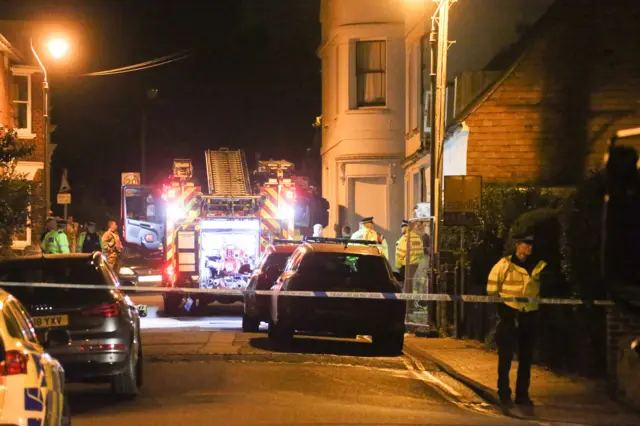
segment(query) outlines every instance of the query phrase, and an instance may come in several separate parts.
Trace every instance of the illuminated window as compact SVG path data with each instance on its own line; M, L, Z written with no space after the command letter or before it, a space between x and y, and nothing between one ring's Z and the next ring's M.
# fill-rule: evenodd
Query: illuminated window
M386 41L360 41L356 43L356 64L357 86L357 107L378 106L386 106Z

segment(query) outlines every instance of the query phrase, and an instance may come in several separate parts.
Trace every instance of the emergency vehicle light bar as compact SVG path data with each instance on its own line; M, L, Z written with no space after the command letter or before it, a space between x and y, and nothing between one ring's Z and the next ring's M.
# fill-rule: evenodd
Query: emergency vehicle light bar
M305 242L318 243L341 244L345 244L345 245L349 244L366 245L375 245L379 244L375 241L363 240L356 240L345 238L336 238L314 237L305 237L304 240Z

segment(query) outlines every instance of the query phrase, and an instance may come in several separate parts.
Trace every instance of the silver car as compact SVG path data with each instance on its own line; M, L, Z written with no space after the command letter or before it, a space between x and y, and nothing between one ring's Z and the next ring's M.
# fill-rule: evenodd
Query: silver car
M59 360L65 369L67 381L110 383L115 394L131 397L136 395L142 383L142 351L139 313L130 298L119 291L102 287L119 285L117 278L101 254L85 254L30 256L0 261L0 281L5 282L79 284L91 284L95 289L19 287L6 287L26 308L33 319L38 338L47 352Z

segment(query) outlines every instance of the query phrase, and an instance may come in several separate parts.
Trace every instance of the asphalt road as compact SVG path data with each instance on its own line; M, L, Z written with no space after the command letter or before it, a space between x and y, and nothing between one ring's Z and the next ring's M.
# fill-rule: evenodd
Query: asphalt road
M68 389L74 425L226 425L499 425L523 423L500 416L469 391L444 375L428 362L406 355L395 357L382 357L375 353L366 339L349 340L297 337L291 347L283 348L271 346L265 333L246 334L239 330L241 305L214 306L211 317L171 319L159 316L160 296L155 296L133 297L137 303L150 305L150 316L143 321L145 383L138 398L128 401L119 401L112 398L107 387L100 385L70 385Z

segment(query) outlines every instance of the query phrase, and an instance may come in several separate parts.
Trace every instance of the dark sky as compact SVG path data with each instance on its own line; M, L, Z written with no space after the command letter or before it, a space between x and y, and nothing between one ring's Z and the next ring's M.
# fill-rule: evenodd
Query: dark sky
M52 187L57 190L57 174L62 167L68 167L74 198L105 198L109 204L118 204L119 172L140 170L139 142L141 109L147 88L158 88L159 96L148 109L148 172L151 178L168 174L172 158L193 158L197 168L204 171L203 150L224 147L245 149L249 160L259 151L263 156L299 161L313 140L312 122L321 112L321 64L315 53L320 40L319 0L116 0L32 1L8 1L13 18L69 19L80 24L81 30L75 33L78 59L66 68L58 67L51 77L53 98L53 122L59 126L51 138L59 146L54 157ZM186 60L152 70L107 77L79 77L83 73L118 67L148 60L189 48L194 53Z

